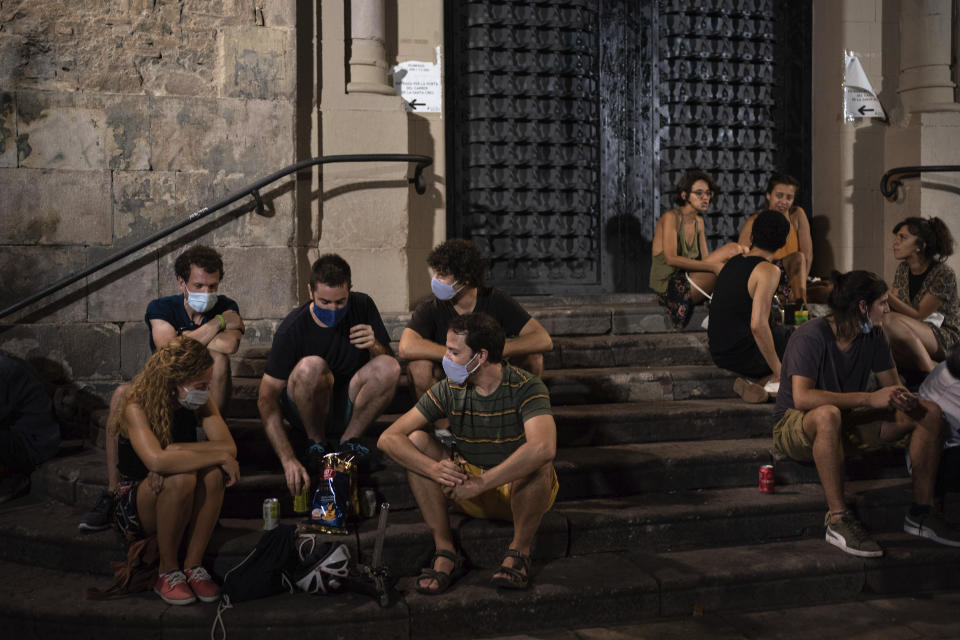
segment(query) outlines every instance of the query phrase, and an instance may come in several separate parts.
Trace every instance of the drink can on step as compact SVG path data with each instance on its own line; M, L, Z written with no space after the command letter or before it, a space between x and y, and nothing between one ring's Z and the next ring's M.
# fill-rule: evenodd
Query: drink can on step
M773 465L766 464L768 465L762 465L759 470L759 490L763 493L774 493L774 470Z

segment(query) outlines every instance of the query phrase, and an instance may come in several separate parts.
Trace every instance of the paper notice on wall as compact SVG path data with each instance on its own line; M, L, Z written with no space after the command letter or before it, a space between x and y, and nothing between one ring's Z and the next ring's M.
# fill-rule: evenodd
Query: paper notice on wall
M392 70L394 90L405 100L407 112L442 112L442 80L440 50L439 45L436 49L436 62L418 61L408 61L397 64Z
M852 52L845 52L844 97L844 120L849 122L861 118L886 118L885 112L870 83L856 54Z

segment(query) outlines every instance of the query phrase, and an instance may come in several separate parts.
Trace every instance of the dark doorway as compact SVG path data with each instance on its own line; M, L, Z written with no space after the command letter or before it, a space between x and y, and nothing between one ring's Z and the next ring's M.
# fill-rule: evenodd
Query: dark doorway
M767 176L772 170L787 171L809 186L809 116L810 2L774 2L770 0L576 0L447 1L446 5L446 92L449 236L473 238L490 257L489 282L517 294L629 292L647 291L651 240L658 215L672 206L672 189L683 169L696 166L713 172L722 188L705 226L712 247L735 237L743 218L759 208Z

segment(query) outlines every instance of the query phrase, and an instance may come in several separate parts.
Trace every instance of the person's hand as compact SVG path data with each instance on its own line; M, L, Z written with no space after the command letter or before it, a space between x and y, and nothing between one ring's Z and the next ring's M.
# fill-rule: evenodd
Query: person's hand
M219 315L223 317L225 324L224 330L238 330L243 334L245 330L245 325L240 315L235 310L228 310Z
M479 495L484 492L484 486L481 478L476 476L469 477L461 484L443 489L444 494L453 501L458 502L471 499Z
M294 458L282 463L286 483L291 496L296 496L300 494L304 486L310 487L310 477L305 468Z
M428 476L443 487L453 487L461 484L467 480L468 476L463 472L458 464L452 460L446 459L434 462L429 471Z
M364 323L352 326L349 333L350 343L358 349L370 349L376 342L372 326Z
M891 385L877 390L869 394L869 400L868 404L871 408L884 409L898 409L900 406L909 401L906 396L913 396L906 388L899 385Z
M146 479L147 486L155 493L159 494L163 487L164 480L164 476L156 472L150 471Z
M231 457L225 462L220 464L220 468L226 477L226 481L225 486L227 487L232 486L238 482L240 476L239 471L239 465L236 459Z
M891 399L891 404L892 408L908 413L912 412L919 407L919 398L904 387L898 386L894 392Z

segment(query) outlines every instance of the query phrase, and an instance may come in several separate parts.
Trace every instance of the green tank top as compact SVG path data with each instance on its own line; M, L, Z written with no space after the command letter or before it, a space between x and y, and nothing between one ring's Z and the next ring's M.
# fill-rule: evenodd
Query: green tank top
M665 293L669 279L677 269L666 263L664 251L652 257L649 286L655 292L661 294ZM677 241L678 255L691 259L700 260L699 236L700 232L699 219L695 224L695 238L693 244L688 246L684 238L682 214L675 210L671 211L678 216L677 229Z

